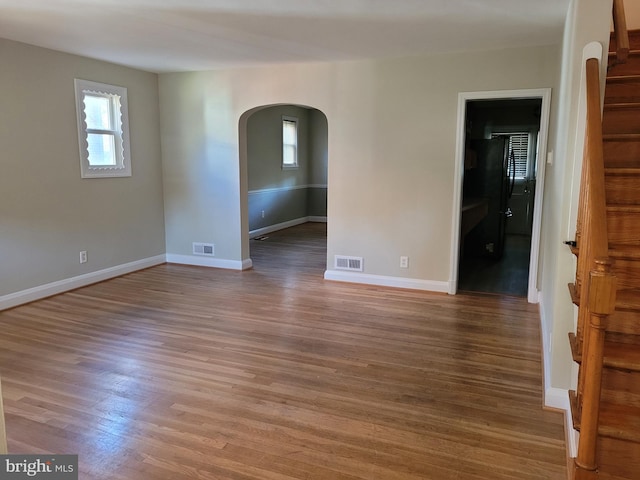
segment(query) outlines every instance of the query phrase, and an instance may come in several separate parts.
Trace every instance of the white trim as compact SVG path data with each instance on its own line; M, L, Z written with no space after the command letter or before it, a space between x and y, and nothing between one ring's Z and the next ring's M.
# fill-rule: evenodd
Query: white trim
M270 233L302 224L309 222L309 217L302 217L300 218L272 225L258 229L250 231L249 234L249 238L252 239L258 236L263 235Z
M570 457L575 458L577 454L577 438L578 433L573 429L573 422L569 400L568 390L559 388L552 387L551 382L551 371L552 333L551 326L544 314L544 310L540 307L540 325L542 353L544 392L543 404L547 408L555 409L563 411L565 423L565 435L567 443L567 452ZM542 302L542 293L538 292L538 300Z
M242 271L250 269L253 267L252 259L248 258L243 260L242 261Z
M298 185L278 187L261 189L248 191L248 195L252 195L270 193L295 190L306 189L311 188L326 189L328 186L325 184L308 184L304 185Z
M408 278L377 275L331 270L326 270L323 279L342 282L364 284L400 288L446 293L449 287L448 282L443 282Z
M551 388L551 358L550 358L552 351L552 330L551 325L547 320L544 313L544 308L539 308L540 324L540 328L542 353L543 376L545 392ZM552 406L547 404L545 399L545 405Z
M307 217L308 220L308 222L327 223L327 216L311 216Z
M567 453L569 457L574 458L577 456L577 451L579 434L573 427L573 422L568 394L568 390L556 388L547 388L544 393L544 403L545 407L560 410L564 412L565 425L564 425L567 444Z
M81 178L127 177L131 177L131 163L127 88L118 86L95 82L75 78L74 83L81 173ZM111 130L95 130L87 127L85 112L85 95L90 93L108 97L111 101L110 113L112 114L112 120L115 124ZM89 164L88 135L92 133L108 133L113 135L114 141L116 165L93 165ZM117 103L115 97L119 98Z
M198 256L175 254L166 254L166 262L171 263L206 267L236 270L245 270L252 267L252 263L250 259L246 259L242 261L214 258L205 258Z
M69 291L75 289L123 275L139 270L155 266L166 262L165 254L143 259L85 274L54 282L13 293L0 297L0 311L20 305Z
M545 160L547 149L550 114L551 92L550 88L536 89L473 92L461 92L458 96L457 129L453 202L451 239L449 288L448 293L455 294L457 290L458 279L460 232L460 213L461 209L465 142L466 129L465 124L467 102L472 100L540 98L542 102L540 123L538 171L536 178L536 186L534 206L528 286L528 301L534 304L536 295L541 228L542 202L544 194Z

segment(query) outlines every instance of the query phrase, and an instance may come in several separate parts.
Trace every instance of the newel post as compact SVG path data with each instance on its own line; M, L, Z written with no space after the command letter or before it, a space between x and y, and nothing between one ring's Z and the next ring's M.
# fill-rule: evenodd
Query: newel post
M609 259L595 259L595 269L590 272L589 279L589 319L587 327L589 329L588 342L583 350L583 361L586 368L580 426L580 441L575 466L576 480L580 480L593 478L597 468L596 459L596 445L598 432L600 401L601 386L604 352L604 346L607 318L615 309L616 285L616 278L611 272L611 263Z

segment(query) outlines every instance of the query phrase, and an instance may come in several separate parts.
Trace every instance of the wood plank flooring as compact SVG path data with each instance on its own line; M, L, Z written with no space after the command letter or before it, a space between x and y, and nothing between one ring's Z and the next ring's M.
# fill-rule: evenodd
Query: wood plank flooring
M79 453L80 479L138 480L171 479L288 480L292 479L365 480L508 480L567 479L562 414L542 410L540 345L537 309L521 299L492 296L448 295L322 281L326 254L323 224L305 224L250 243L255 269L239 272L166 264L0 313L0 359L9 453Z

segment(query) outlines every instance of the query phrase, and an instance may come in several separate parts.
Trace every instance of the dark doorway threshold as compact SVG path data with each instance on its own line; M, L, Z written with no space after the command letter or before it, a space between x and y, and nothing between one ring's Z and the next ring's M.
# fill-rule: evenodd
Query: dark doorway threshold
M527 297L528 284L531 236L524 235L506 235L505 248L502 258L498 260L487 258L465 258L461 265L458 288L459 292L480 292Z

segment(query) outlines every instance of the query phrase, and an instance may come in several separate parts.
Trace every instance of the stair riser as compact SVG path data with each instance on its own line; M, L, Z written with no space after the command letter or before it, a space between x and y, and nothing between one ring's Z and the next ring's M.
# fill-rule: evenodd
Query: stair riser
M640 177L635 175L608 175L605 179L606 197L607 204L611 205L616 204L620 205L624 204L629 205L629 204L636 205L640 204Z
M606 403L613 404L640 407L640 373L636 372L629 372L606 368L603 371L601 400L604 406Z
M607 212L608 235L608 239L611 244L636 244L640 236L640 213L636 212Z
M618 310L608 317L608 324L607 331L632 335L640 335L640 321L638 318L639 312Z
M635 107L633 108L613 109L605 108L603 116L603 134L640 133L640 107Z
M628 141L606 140L604 143L604 151L605 167L640 167L640 141Z
M628 59L625 63L619 64L611 64L614 60L610 57L609 61L609 65L613 65L608 68L607 76L613 76L630 75L637 74L640 70L640 55L634 53L628 57Z
M613 267L613 272L617 278L617 284L618 288L635 288L640 285L640 261L621 259L615 259Z
M638 479L638 472L640 472L640 444L604 437L598 437L597 462L600 472L604 474L617 476L623 479L627 479L631 480Z
M640 80L630 80L623 83L613 82L607 82L605 93L605 103L620 103L640 101Z

